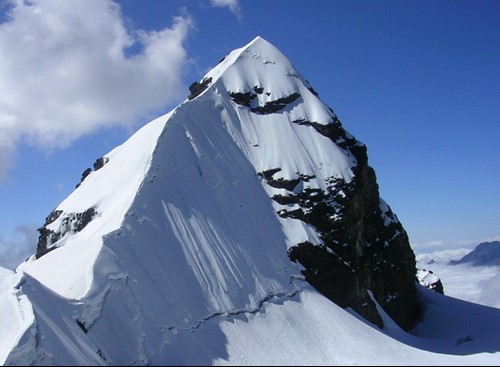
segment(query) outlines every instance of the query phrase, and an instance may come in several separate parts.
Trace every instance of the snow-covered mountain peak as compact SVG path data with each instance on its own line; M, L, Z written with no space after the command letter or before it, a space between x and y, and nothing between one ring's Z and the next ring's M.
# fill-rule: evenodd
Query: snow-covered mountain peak
M285 74L296 75L296 72L288 59L273 45L261 37L258 36L246 45L229 53L211 70L201 79L211 78L214 83L223 75L228 89L238 92L243 92L243 90L238 91L238 88L246 88L248 83L250 88L260 84L258 80L276 70L285 71ZM238 76L234 81L229 80L231 76ZM230 71L232 69L238 69Z
M317 98L317 94L309 84L294 67L287 57L273 45L261 37L257 37L247 45L230 53L215 67L204 76L196 85L202 86L200 90L204 88L219 91L226 91L236 103L249 106L259 113L267 113L279 109L282 105L300 98L308 107L307 111L296 111L292 118L296 117L323 124L332 122L333 112ZM193 93L192 98L199 94Z
M421 316L415 281L415 258L404 229L388 205L379 196L375 173L368 163L366 147L345 130L339 120L282 53L259 36L249 44L232 52L190 89L190 96L171 112L147 124L123 144L97 160L93 169L85 170L80 185L48 217L41 228L36 256L18 268L18 274L0 272L0 303L16 314L13 318L0 312L0 325L8 324L9 333L0 333L0 361L9 364L182 364L201 365L217 363L260 364L275 360L283 364L323 364L342 363L324 342L340 338L336 333L355 328L368 344L378 332L358 320L359 316L374 327L409 330ZM388 355L393 355L395 341L389 341ZM402 348L400 355L407 355L409 348ZM391 339L379 332L384 343Z
M312 251L341 264L339 271L348 273L365 272L366 264L358 264L356 257L366 252L366 240L355 226L343 234L331 235L348 224L355 211L369 210L387 231L386 242L400 237L399 221L386 221L391 209L382 212L372 172L366 170L366 153L362 144L344 130L336 117L280 51L262 38L256 38L246 46L231 53L199 82L191 86L192 96L173 111L151 122L122 145L103 157L106 164L87 175L72 195L52 212L41 231L37 260L23 270L61 296L78 299L103 292L111 278L150 279L150 262L164 259L165 265L154 270L159 280L182 274L182 279L161 287L167 298L173 297L180 306L170 314L170 323L194 322L211 314L244 309L254 309L271 294L290 294L294 289L290 280L301 276L299 262L308 269ZM344 306L350 305L369 318L377 314L374 307L369 313L355 307L351 302L371 303L364 277L359 275L351 286L359 293L347 295L331 289L332 278L323 292L338 294L333 299ZM308 280L321 289L324 269ZM367 184L370 188L350 210L350 203ZM377 230L377 241L381 243L382 239ZM365 197L370 197L370 203L363 203ZM137 293L150 292L142 288ZM125 289L136 287L130 283Z

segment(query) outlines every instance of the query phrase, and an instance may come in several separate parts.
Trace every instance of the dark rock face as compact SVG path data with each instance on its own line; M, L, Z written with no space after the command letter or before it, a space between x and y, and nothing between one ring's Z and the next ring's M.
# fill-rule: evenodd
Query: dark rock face
M64 213L60 210L56 210L50 213L43 226L37 229L40 234L37 245L36 257L37 259L58 247L53 245L69 233L75 233L79 232L87 226L97 214L96 210L94 208L90 208L81 213ZM62 219L61 224L57 232L46 227L61 217Z
M52 243L54 238L57 241L55 233L51 230L46 227L53 222L58 219L62 212L61 210L53 210L46 218L46 220L43 226L37 229L40 234L38 240L36 257L38 258L52 250L48 248Z
M234 102L238 104L244 106L249 107L251 106L251 102L257 97L257 95L250 92L242 93L236 92L234 93L229 93L229 95Z
M354 155L359 165L367 165L368 161L366 149L366 146L357 141L354 137L346 132L343 128L339 119L334 115L331 122L327 126L314 121L310 121L303 119L292 121L294 123L301 125L311 126L319 133L333 141L335 144Z
M102 168L105 164L109 162L109 158L107 157L101 157L97 159L96 160L93 165L94 169L94 171L96 171Z
M459 260L454 260L450 261L450 264L453 265L466 263L470 263L475 266L491 266L500 265L500 241L494 241L492 242L484 242L477 245L475 249L461 259Z
M88 168L83 171L81 176L82 176L79 183L74 187L77 188L78 188L89 175L91 174L92 170L91 168Z
M258 174L271 186L285 189L290 192L286 195L275 195L272 199L283 205L296 204L293 210L282 209L277 214L284 218L291 218L305 222L315 227L322 241L321 245L314 245L308 242L300 243L290 249L289 254L290 259L303 265L303 273L307 280L324 295L342 307L350 307L369 321L381 327L383 322L371 297L388 313L399 326L406 330L412 328L420 315L420 309L417 298L415 256L410 246L406 232L391 210L380 198L374 170L368 164L366 147L345 131L337 118L333 117L332 123L325 125L303 120L293 121L298 124L310 126L323 135L329 138L357 160L357 165L354 169L354 179L348 183L339 178L332 177L326 180L328 190L305 188L300 191L296 190L301 181L306 182L313 177L297 173L297 177L291 180L277 179L273 177L281 169L277 168Z
M298 93L293 93L293 94L268 102L263 106L259 106L251 109L251 111L256 113L263 114L268 114L275 113L281 110L291 103L298 99L301 95Z
M189 89L191 94L188 97L189 101L195 98L199 95L205 90L206 90L211 83L213 78L209 77L204 79L201 83L195 82L190 85Z
M303 175L298 173L299 178L290 180L286 180L282 178L277 179L273 179L273 175L282 170L279 168L273 169L258 173L259 176L266 179L266 183L271 186L277 188L283 188L289 191L293 191L296 186L301 182L301 180L305 182L310 181L308 180L315 177L311 176ZM283 197L279 194L272 198L276 201L280 201L278 197L282 197L284 201L288 201L288 197Z
M237 104L247 107L249 107L252 112L260 114L270 114L278 112L286 107L293 102L300 98L300 93L293 93L291 94L266 103L263 105L259 105L255 98L260 94L264 93L264 87L254 86L251 91L245 92L232 92L228 91L230 98ZM269 91L265 95L270 96Z
M55 210L48 215L43 226L37 229L39 236L37 245L36 258L39 258L49 252L57 248L54 244L61 239L68 233L76 233L82 230L97 214L95 208L90 208L85 211L80 213L64 213L60 210ZM95 171L100 169L109 162L109 158L104 156L96 159L93 165ZM92 168L88 168L83 171L80 182L76 186L77 189L92 172ZM62 217L62 219L59 230L55 231L48 228L47 227L59 218Z
M264 88L263 87L255 86L253 88L254 92L258 94L262 94L264 90Z
M108 157L101 157L97 159L96 160L93 165L94 169L94 171L96 171L100 169L106 164L110 161ZM78 188L84 181L92 172L92 168L88 168L83 171L82 176L80 181L76 186L75 188Z

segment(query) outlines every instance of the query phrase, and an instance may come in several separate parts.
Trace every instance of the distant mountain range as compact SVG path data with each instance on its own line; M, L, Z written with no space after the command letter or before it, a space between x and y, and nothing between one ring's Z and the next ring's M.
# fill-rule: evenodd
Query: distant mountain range
M451 265L455 265L460 264L469 263L475 266L483 266L487 265L491 266L496 265L500 265L500 241L494 241L490 242L484 242L477 245L475 249L468 254L463 257L459 260L452 260L448 263Z

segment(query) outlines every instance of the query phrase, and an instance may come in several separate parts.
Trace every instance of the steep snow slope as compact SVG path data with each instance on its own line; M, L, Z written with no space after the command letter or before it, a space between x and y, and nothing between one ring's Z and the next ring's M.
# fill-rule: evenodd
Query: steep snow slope
M291 121L310 121L327 125L334 115L281 53L260 37L232 53L193 87L191 97L170 113L151 122L121 146L106 155L110 161L92 174L55 210L45 226L46 241L40 255L19 266L17 274L0 272L0 325L9 324L9 330L1 333L0 361L9 364L267 364L402 364L497 364L499 347L499 312L420 292L424 303L424 319L413 336L396 327L379 306L386 327L384 333L326 299L304 281L299 264L290 262L286 252L293 246L304 241L321 246L322 240L314 227L302 221L278 216L276 211L297 209L298 204L273 202L269 197L288 194L282 182L297 182L291 191L328 190L330 180L352 181L357 158L308 125ZM478 318L475 322L460 323L461 313L473 309ZM461 311L446 318L435 316L450 307ZM280 185L270 186L265 173L280 168L271 175ZM385 213L388 225L397 219ZM440 335L437 326L451 331ZM390 210L380 202L383 214Z

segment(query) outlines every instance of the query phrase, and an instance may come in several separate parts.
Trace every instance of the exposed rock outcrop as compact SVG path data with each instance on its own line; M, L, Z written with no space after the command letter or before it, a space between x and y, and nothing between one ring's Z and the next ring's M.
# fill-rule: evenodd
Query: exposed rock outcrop
M296 92L271 101L268 101L261 105L256 98L259 95L264 93L264 88L256 85L252 89L252 91L242 92L234 92L228 91L228 94L235 103L245 107L249 107L252 112L260 114L270 114L278 112L282 110L300 97L300 94ZM265 94L269 97L272 93L268 92Z
M444 294L444 288L441 279L437 276L430 270L422 269L418 269L417 273L417 277L420 284L425 287L431 290L441 294Z
M297 93L293 93L291 94L268 102L262 106L254 107L256 108L251 108L251 111L256 113L263 114L268 114L275 113L281 110L291 103L298 99L301 95Z
M189 88L191 94L188 97L189 101L195 98L208 88L208 86L212 83L212 79L213 78L209 77L208 78L204 78L201 83L197 82L192 83Z
M91 174L92 170L91 168L86 168L82 173L80 181L75 187L76 188L78 188L90 174Z
M80 213L64 213L60 210L55 210L49 214L43 226L37 229L40 234L37 245L36 258L39 258L58 247L56 243L68 234L79 232L88 225L97 214L95 208L90 208L85 211ZM53 229L47 228L57 220L61 220L57 229Z
M327 190L304 188L300 191L296 190L299 181L308 181L308 176L297 173L297 178L292 180L274 179L274 175L279 172L279 168L259 173L270 186L286 189L290 193L274 195L272 199L282 205L289 205L291 209L282 209L277 214L284 218L291 218L303 221L313 226L320 235L322 242L321 246L306 242L300 243L290 249L289 258L300 263L305 267L303 273L308 281L326 296L342 307L350 307L371 322L381 327L383 323L369 294L370 290L381 307L405 330L412 328L420 314L420 308L417 300L415 256L410 246L406 232L387 204L380 199L374 170L369 166L365 147L343 129L338 119L334 118L331 124L325 126L313 122L301 120L294 123L310 126L329 138L356 158L358 164L354 169L354 179L348 183L338 178L331 177L326 182Z
M229 92L229 95L234 102L238 104L243 106L250 107L252 102L257 96L257 94L254 94L250 92L241 93L239 92Z
M100 169L106 164L109 162L109 158L104 156L104 157L97 158L93 165L94 171L96 171Z
M96 171L100 169L106 164L110 161L108 157L98 157L94 163L93 162L94 171ZM78 188L84 181L92 172L92 168L87 168L83 171L82 176L80 182L74 188Z

